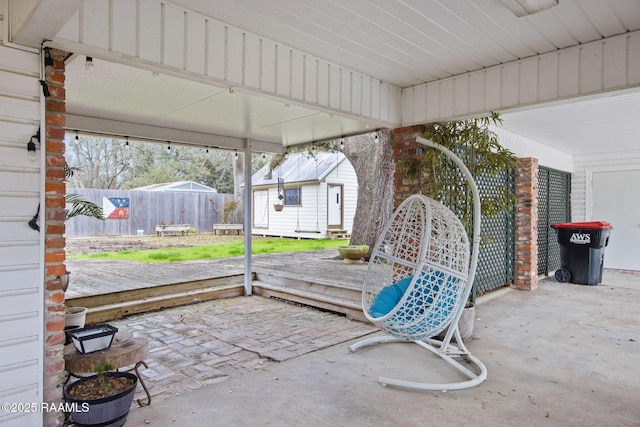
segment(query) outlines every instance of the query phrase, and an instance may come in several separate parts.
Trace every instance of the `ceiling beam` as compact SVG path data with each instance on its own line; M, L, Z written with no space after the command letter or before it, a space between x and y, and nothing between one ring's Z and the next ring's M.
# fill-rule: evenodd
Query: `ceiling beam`
M66 114L66 129L71 131L115 137L162 143L170 142L175 144L233 150L243 150L246 145L246 139L220 135L147 125L71 114ZM280 153L283 149L282 144L265 141L251 140L251 149L256 152Z
M40 47L41 43L46 40L52 40L56 35L67 23L74 14L82 7L84 0L41 0L36 2L32 1L16 0L9 0L9 15L8 19L10 24L9 33L10 41L21 45L33 47Z

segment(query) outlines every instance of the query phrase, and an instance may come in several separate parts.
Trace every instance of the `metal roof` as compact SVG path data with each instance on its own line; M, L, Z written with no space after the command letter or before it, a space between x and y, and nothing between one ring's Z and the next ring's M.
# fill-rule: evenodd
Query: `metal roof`
M146 191L176 191L199 192L212 192L217 193L217 189L195 182L191 181L179 181L177 182L163 183L150 185L133 189L131 190Z
M283 178L285 183L320 182L340 164L345 160L344 154L337 152L319 151L315 153L300 153L288 154L286 158L278 167L271 171L268 164L252 175L252 186L269 185L277 185L278 181L278 177Z

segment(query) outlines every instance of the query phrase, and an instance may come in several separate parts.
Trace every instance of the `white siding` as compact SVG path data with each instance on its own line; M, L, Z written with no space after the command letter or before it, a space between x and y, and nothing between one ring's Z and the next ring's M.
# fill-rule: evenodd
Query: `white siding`
M354 117L386 122L392 127L400 123L402 90L398 87L295 49L291 47L242 30L214 19L157 0L114 0L109 14L109 2L102 0L87 0L79 11L71 18L53 40L57 45L78 53L92 53L92 56L125 61L129 64L159 67L171 72L228 86L239 87L320 108L329 109Z
M403 126L428 122L453 120L486 114L490 111L502 111L519 107L614 90L636 87L640 81L640 30L586 44L503 64L464 74L403 89Z
M640 170L640 151L612 153L602 153L586 155L576 155L574 158L574 171L572 177L572 221L587 221L592 220L591 215L593 204L591 199L592 189L592 174L595 172L602 172L628 170ZM621 187L619 197L625 197L625 192ZM624 230L616 230L617 235L624 235ZM640 212L640 200L637 200L638 206ZM639 185L630 181L629 185Z
M569 172L573 171L573 156L570 154L545 145L501 128L491 126L492 130L497 134L499 142L502 146L514 152L518 157L523 158L531 157L538 159L539 165L558 170Z
M39 145L37 151L37 159L33 162L28 160L26 147L31 135L35 134L40 124L40 107L39 60L37 55L8 47L0 46L0 382L0 402L38 403L42 401L43 380L43 276L42 265L43 253L41 235L26 225L37 211L41 195L41 171L42 159ZM7 414L0 412L0 425L41 425L42 414Z

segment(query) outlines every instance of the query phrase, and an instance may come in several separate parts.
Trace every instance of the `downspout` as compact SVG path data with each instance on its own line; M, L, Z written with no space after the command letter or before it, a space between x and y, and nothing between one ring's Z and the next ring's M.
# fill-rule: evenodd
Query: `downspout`
M250 296L252 293L252 216L252 185L251 180L252 176L251 165L251 149L250 140L245 140L244 165L245 180L244 199L244 272L244 291L246 296Z

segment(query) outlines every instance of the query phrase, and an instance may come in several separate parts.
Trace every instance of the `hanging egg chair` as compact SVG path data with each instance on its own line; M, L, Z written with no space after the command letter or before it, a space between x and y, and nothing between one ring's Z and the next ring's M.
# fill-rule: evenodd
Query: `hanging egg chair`
M372 252L362 291L362 305L366 318L389 335L370 338L353 345L348 349L355 351L362 347L381 343L398 342L413 342L439 356L463 373L468 379L461 382L434 384L379 377L381 384L420 390L451 390L467 388L485 381L487 372L483 363L469 353L463 343L458 330L458 322L471 291L476 270L479 247L480 205L477 188L471 174L459 158L446 148L422 138L418 138L418 142L441 151L453 160L463 172L470 185L474 198L474 214L473 218L474 234L473 247L470 255L470 243L464 227L459 218L444 205L423 195L411 195L398 207L385 227ZM444 340L432 338L444 332ZM450 342L455 335L456 345ZM459 360L467 362L463 365Z

